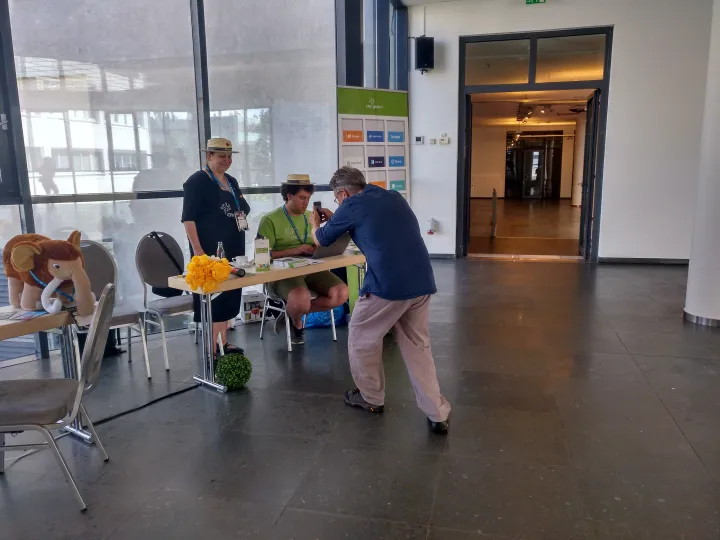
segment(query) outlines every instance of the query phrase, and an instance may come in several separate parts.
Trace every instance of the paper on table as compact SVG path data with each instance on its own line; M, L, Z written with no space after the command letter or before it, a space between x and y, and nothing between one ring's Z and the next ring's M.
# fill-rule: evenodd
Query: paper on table
M16 320L27 321L47 314L47 312L43 310L36 311L19 311L14 313L10 318L10 320Z

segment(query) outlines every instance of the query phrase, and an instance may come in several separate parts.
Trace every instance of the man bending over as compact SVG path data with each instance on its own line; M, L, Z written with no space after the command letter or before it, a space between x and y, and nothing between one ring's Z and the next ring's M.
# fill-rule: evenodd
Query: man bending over
M360 297L355 305L350 324L348 346L351 370L357 389L345 393L345 404L376 413L383 412L385 396L385 382L382 357L384 336L392 329L409 373L419 408L427 415L431 432L447 433L450 405L440 392L428 329L430 299L436 288L428 251L422 239L417 219L407 202L400 193L367 184L361 170L343 166L333 176L329 184L340 206L334 215L328 209L322 211L328 222L322 229L316 212L311 216L312 232L319 246L328 246L347 231L366 258L368 267Z

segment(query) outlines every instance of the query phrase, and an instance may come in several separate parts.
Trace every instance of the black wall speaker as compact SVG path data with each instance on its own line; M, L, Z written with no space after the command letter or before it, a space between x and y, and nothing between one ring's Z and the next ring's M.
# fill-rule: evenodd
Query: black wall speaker
M423 73L430 70L434 69L434 38L432 37L423 36L415 38L415 69L419 70Z

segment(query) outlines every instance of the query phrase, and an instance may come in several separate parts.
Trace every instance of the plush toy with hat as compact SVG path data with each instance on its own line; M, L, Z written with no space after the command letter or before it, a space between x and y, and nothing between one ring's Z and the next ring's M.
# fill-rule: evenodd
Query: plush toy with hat
M23 234L13 237L3 248L3 264L8 281L10 304L14 307L26 310L44 309L50 313L59 313L63 306L76 305L78 317L86 317L94 312L95 300L85 268L85 263L80 248L80 233L74 230L67 240L54 240L38 234Z

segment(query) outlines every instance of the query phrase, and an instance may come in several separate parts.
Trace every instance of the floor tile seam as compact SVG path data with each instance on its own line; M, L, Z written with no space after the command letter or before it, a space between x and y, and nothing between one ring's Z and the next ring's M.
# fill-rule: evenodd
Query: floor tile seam
M651 354L631 353L627 353L632 357L655 358L666 358L680 360L695 360L711 362L720 364L720 355L715 358L700 357L690 356L675 356L671 354ZM642 368L638 368L642 371Z
M666 411L681 434L683 438L690 447L710 479L715 480L713 475L705 463L694 445L690 440L673 413L667 405L659 393L652 384L644 370L641 369L634 357L633 360L640 371L643 377Z
M326 442L325 435L319 437L282 434L275 432L262 432L251 430L246 430L244 426L242 428L236 429L232 429L225 427L221 428L222 431L232 433L244 435L252 437L263 437L277 439L287 439L312 442L319 442L324 444Z
M571 462L567 464L560 465L522 460L515 460L478 456L462 456L450 454L445 454L440 456L444 462L443 466L447 466L447 462L457 459L468 460L484 463L490 465L515 465L524 468L545 468L560 469L573 474L581 478L585 476L585 473L598 473L624 475L629 472L627 468L610 468L594 466L590 467L584 467ZM636 471L636 474L640 476L644 479L658 479L669 482L678 483L696 484L695 481L686 477L665 475L656 471ZM720 485L720 480L716 480L712 475L708 475L707 479Z
M124 519L122 523L118 523L112 531L108 534L103 536L103 540L113 540L111 539L121 532L124 527L129 524L134 523L134 519L137 514L150 503L150 497L151 497L161 492L163 488L159 488L155 490L150 492L148 499L141 503L137 509ZM88 508L88 512L92 511L92 504Z
M379 450L384 451L391 451L396 455L401 454L427 456L435 456L442 457L448 455L445 451L441 452L435 452L427 450L411 450L404 448L399 448L396 446L386 446L358 443L353 443L352 445L334 440L329 439L322 442L324 445L347 449ZM444 448L448 445L446 441Z
M429 526L429 533L433 529L473 535L479 540L483 540L485 538L490 538L500 540L536 540L517 536L508 536L501 534L492 534L478 533L477 530L461 529L454 528L450 527L437 527Z
M436 505L439 489L443 474L442 457L439 463L436 468L435 474L435 478L432 501L430 506L430 510L428 516L428 520L426 526L428 530L427 536L429 536L430 527L432 523ZM446 445L447 447L447 440Z
M313 514L321 516L347 518L352 518L361 521L365 521L383 523L387 523L404 526L408 528L422 527L427 529L427 525L420 523L415 523L372 516L362 516L357 514L347 513L339 513L312 509L299 507L288 503L286 509Z

